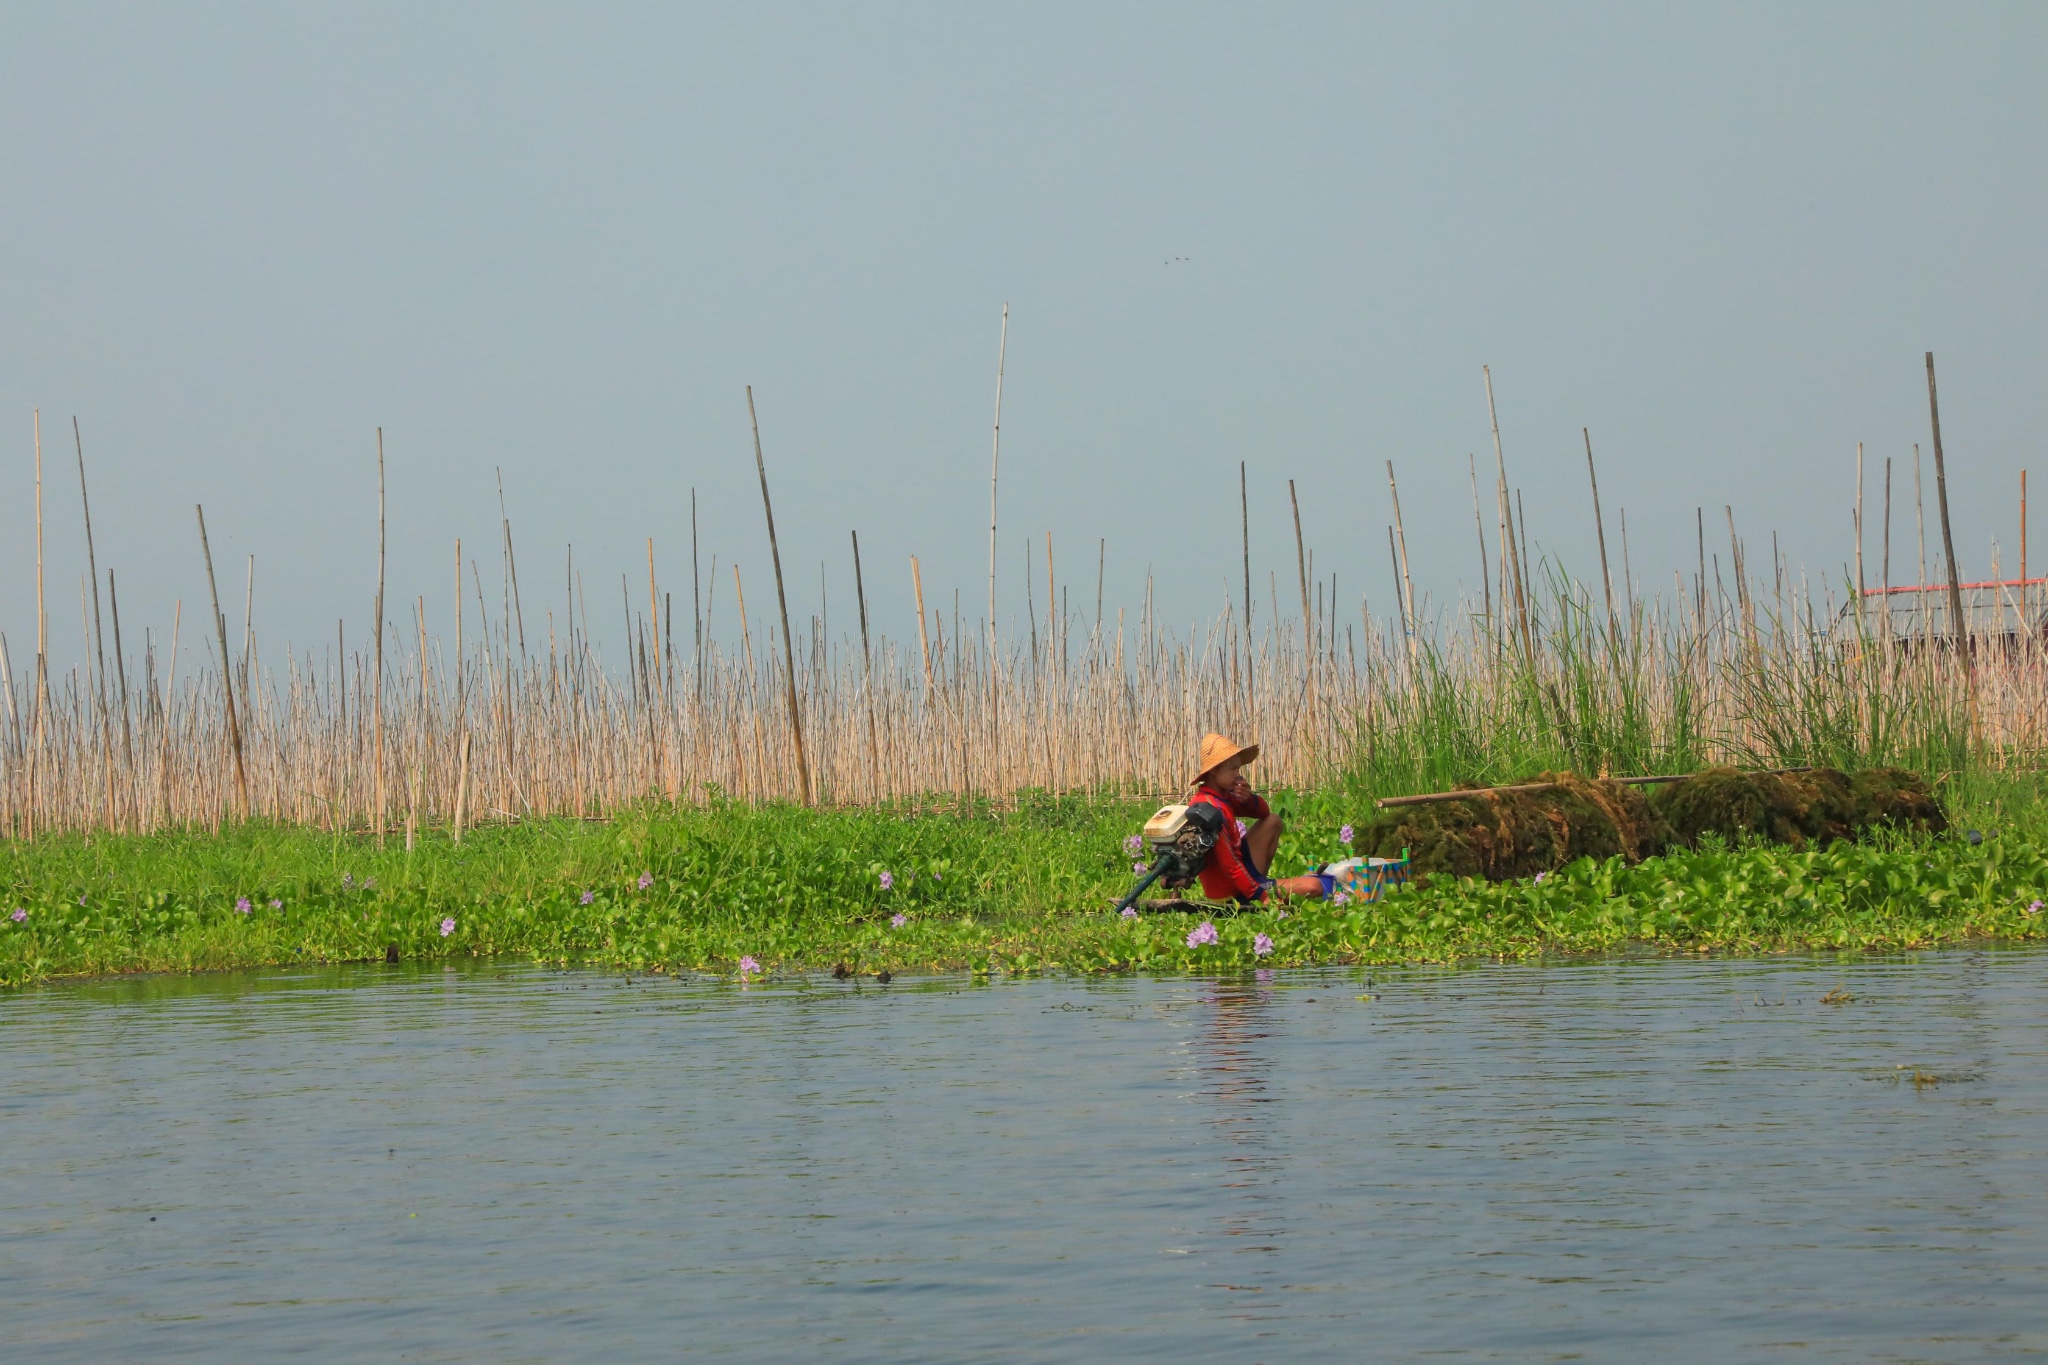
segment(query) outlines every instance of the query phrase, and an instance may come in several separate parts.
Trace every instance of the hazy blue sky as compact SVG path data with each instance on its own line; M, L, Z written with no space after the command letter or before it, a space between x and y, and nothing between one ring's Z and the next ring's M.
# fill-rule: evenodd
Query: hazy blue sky
M82 548L69 418L82 421L102 566L120 573L130 649L183 598L189 647L205 593L191 506L203 500L237 626L245 556L257 556L256 626L272 647L363 634L375 583L374 428L383 425L390 471L392 618L426 592L432 629L449 630L453 539L476 553L497 612L495 467L503 467L531 633L562 603L564 543L573 542L598 630L616 636L621 571L644 601L646 537L679 600L689 593L688 490L700 490L703 557L744 570L757 622L772 599L743 389L754 385L796 613L815 611L821 558L830 569L834 634L852 627L847 530L860 530L878 628L914 634L907 556L921 556L929 596L983 600L990 423L999 308L1010 303L1001 538L1004 613L1020 611L1024 537L1053 532L1061 577L1092 605L1097 538L1108 537L1108 603L1136 607L1149 565L1176 620L1219 609L1237 555L1237 461L1251 466L1254 572L1294 573L1285 481L1296 478L1318 570L1391 611L1385 459L1396 461L1418 584L1442 604L1477 579L1466 454L1491 461L1480 365L1492 365L1507 457L1539 549L1593 570L1580 426L1593 429L1615 558L1623 505L1637 577L1654 586L1693 562L1696 505L1724 556L1727 502L1762 568L1773 528L1796 564L1835 573L1848 557L1855 442L1869 443L1872 576L1882 458L1900 460L1894 578L1913 576L1909 450L1928 438L1922 352L1937 352L1963 570L1987 574L1994 535L2016 560L2018 478L2048 427L2045 261L2048 8L2035 6L1137 7L64 6L10 6L0 16L0 619L18 668L34 647L31 409L43 410L53 655L75 657Z

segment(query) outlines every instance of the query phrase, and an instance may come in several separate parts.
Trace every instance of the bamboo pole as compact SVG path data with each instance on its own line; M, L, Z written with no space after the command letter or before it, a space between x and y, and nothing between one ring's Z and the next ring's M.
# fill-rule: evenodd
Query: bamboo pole
M461 738L459 775L453 822L453 839L458 845L462 839L468 798L470 777L471 735L465 730Z
M1492 590L1479 494L1476 479L1476 456L1468 452L1468 471L1470 475L1475 517L1475 525L1480 553L1483 614L1490 631L1493 620Z
M378 494L378 575L373 626L375 638L373 727L374 731L374 791L376 830L379 848L383 847L386 835L387 814L384 751L384 665L386 536L385 478L382 430L380 425L377 430Z
M913 555L910 560L918 619L920 650L922 655L927 707L931 706L935 693L935 686L932 655L927 633L924 599L918 557Z
M1892 458L1887 456L1885 462L1883 488L1883 520L1881 546L1881 581L1889 603L1889 593L1891 585L1890 556L1892 465ZM1887 618L1890 612L1887 604Z
M1952 634L1965 657L1970 653L1960 594L1960 580L1955 557L1946 488L1944 452L1940 434L1934 358L1930 350L1926 356L1931 431L1937 490L1938 513L1947 570Z
M794 742L801 801L807 806L814 804L804 744L804 734L796 689L794 653L787 612L783 578L758 426L750 384L746 390L761 489L777 589L785 652L787 701Z
M1602 573L1603 592L1610 630L1610 648L1618 636L1618 626L1613 599L1611 579L1604 537L1604 526L1589 428L1581 427L1587 456L1593 508L1595 513L1596 535Z
M1408 643L1411 667L1418 667L1420 642L1416 628L1416 611L1402 516L1393 464L1389 459L1386 463L1394 517L1394 529L1399 551L1399 575L1404 604L1404 616L1409 625Z
M36 553L37 651L34 709L34 745L30 759L30 784L27 821L27 838L34 840L41 796L40 781L49 703L47 660L48 656L42 480L42 455L39 408L33 411L34 437Z
M1914 478L1916 529L1916 537L1918 549L1918 585L1924 589L1927 585L1927 578L1924 525L1923 488L1920 459L1920 445L1914 442Z
M1254 735L1258 732L1256 697L1256 671L1253 639L1252 590L1249 562L1248 495L1246 463L1240 461L1241 524L1245 613L1243 619L1245 650L1245 698L1247 733ZM1098 630L1101 618L1099 575L1098 584Z
M1859 441L1857 445L1856 466L1855 503L1853 517L1855 536L1854 564L1857 590L1857 612L1860 620L1863 610L1863 600L1867 592L1863 560L1864 536L1863 500L1864 488L1864 443Z
M868 619L857 530L851 533L856 583L856 593L862 652L861 690L865 710L869 760L868 783L878 781L880 764L872 686L872 660Z
M101 744L106 774L108 811L111 819L114 803L113 771L110 721L106 691L106 671L98 576L80 428L76 415L73 420L75 446L80 482L83 519L88 555L88 572L92 582L92 624L96 663L95 676L95 694L101 734Z
M1006 353L1008 304L1004 302L1002 309L992 442L988 580L988 610L989 638L993 649L997 620L995 603L997 534L997 498L1000 440L1000 414Z
M222 679L227 723L234 765L238 817L246 822L249 812L247 782L241 731L234 698L232 674L224 617L220 610L213 565L203 514L203 506L195 505L222 663Z

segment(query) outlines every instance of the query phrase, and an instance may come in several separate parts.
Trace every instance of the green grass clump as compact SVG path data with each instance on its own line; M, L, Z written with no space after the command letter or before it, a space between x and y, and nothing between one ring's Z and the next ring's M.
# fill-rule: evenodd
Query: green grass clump
M1289 905L1210 917L1218 941L1189 945L1200 914L1111 918L1107 906L1130 884L1131 858L1122 845L1150 808L1116 800L1029 798L1017 809L930 814L717 804L698 809L638 808L609 823L541 822L477 829L461 844L429 837L412 852L353 836L255 824L223 832L57 839L0 845L0 981L15 985L70 975L370 960L504 957L649 970L732 972L744 954L771 972L798 970L1230 970L1254 965L1441 960L1641 949L1666 951L1923 946L1983 937L2030 939L2044 935L2034 903L2048 897L2048 822L2034 780L1978 775L1956 798L1989 838L1886 834L1865 843L1795 848L1719 842L1629 866L1620 857L1581 859L1536 881L1440 880L1369 906ZM1338 828L1361 814L1357 798L1338 790L1277 796L1290 828L1274 871L1285 875L1342 854Z

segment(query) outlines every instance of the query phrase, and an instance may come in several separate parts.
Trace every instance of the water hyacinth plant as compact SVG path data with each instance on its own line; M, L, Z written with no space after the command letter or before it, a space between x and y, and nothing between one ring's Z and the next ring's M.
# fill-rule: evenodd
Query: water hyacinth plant
M1955 798L1960 826L1988 831L1982 841L1905 835L1825 848L1711 846L1627 867L1588 863L1551 870L1542 882L1438 883L1397 891L1381 902L1268 902L1230 912L1107 914L1131 880L1121 841L1150 802L1060 798L1010 811L991 806L906 819L893 812L722 804L683 813L655 803L603 824L570 820L469 830L462 842L427 836L413 850L283 827L0 843L0 905L9 906L0 940L0 978L16 983L82 973L346 961L494 957L663 971L725 971L744 954L795 971L846 963L859 970L1230 970L1250 966L1536 956L1631 947L1670 952L1923 946L1980 937L2048 938L2048 918L2034 909L2048 894L2048 821L2033 786L1971 780ZM1292 877L1319 859L1364 796L1267 790L1290 824L1271 871ZM930 871L877 914L878 865ZM251 884L272 889L273 914L241 915L233 906ZM643 894L581 898L585 889L632 885L645 873L655 880ZM1190 946L1188 936L1206 922L1217 938Z

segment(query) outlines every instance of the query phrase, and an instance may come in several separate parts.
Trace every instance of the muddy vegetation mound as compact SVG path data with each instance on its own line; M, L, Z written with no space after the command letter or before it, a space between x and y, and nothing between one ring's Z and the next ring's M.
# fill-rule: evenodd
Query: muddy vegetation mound
M1564 774L1543 774L1530 789L1474 789L1467 795L1383 811L1359 833L1353 848L1381 856L1396 856L1406 847L1417 872L1504 880L1556 869L1582 856L1638 861L1676 847L1691 847L1710 834L1731 843L1756 838L1797 847L1857 837L1879 826L1940 832L1948 828L1945 814L1921 777L1900 769L1870 769L1851 775L1830 768L1781 773L1743 772L1723 767L1648 787Z

